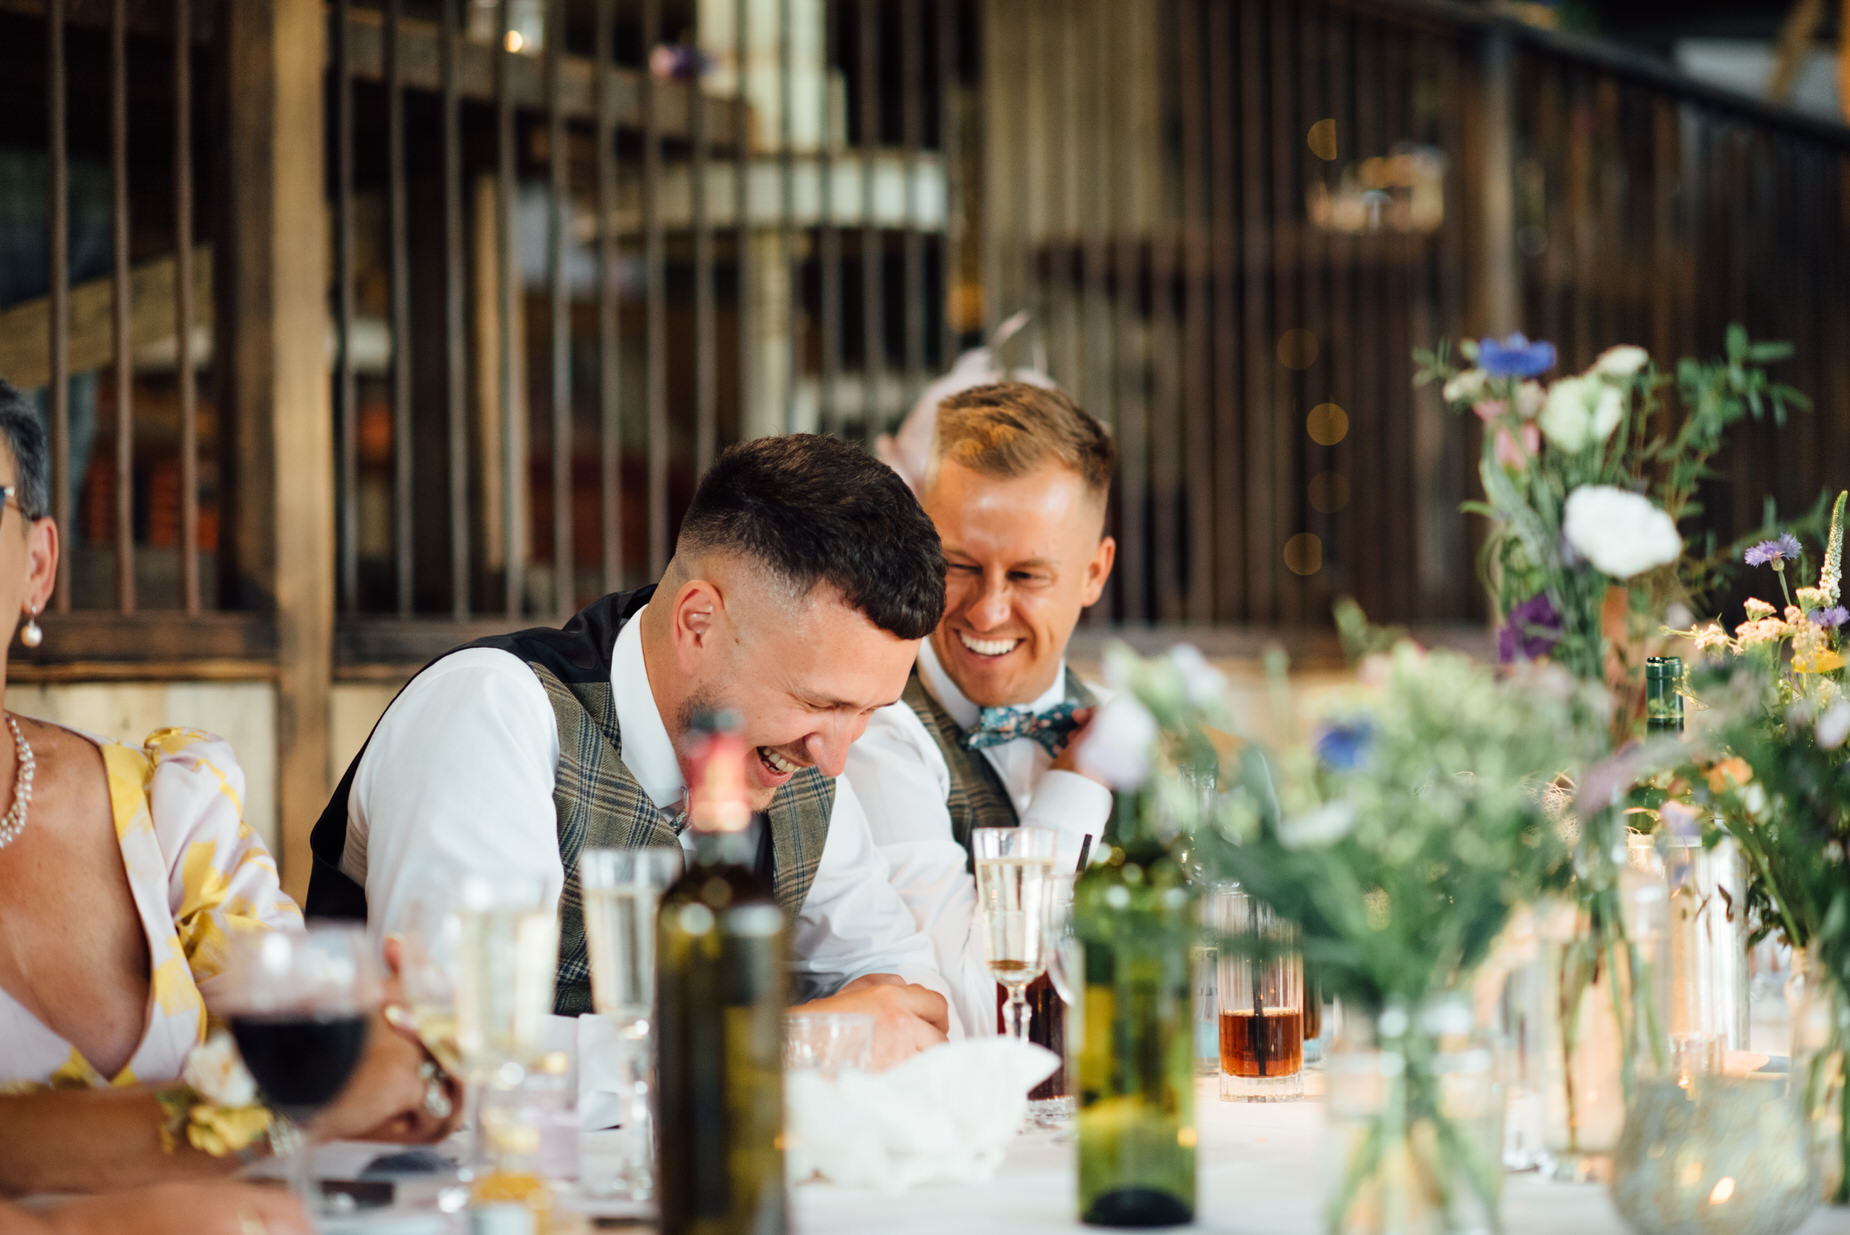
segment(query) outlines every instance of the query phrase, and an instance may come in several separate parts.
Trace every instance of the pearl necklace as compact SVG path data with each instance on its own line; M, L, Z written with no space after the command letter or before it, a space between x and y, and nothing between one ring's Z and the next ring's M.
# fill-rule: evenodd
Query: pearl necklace
M14 801L4 817L0 819L0 848L4 848L12 842L24 828L32 796L36 762L34 754L14 717L9 713L4 717L15 742L17 758L17 769Z

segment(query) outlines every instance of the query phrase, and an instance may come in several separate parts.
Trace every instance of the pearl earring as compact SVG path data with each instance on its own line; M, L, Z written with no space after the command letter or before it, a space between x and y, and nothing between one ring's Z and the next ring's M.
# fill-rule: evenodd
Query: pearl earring
M43 631L36 621L36 610L27 610L27 620L20 632L20 642L28 649L39 647L43 640Z

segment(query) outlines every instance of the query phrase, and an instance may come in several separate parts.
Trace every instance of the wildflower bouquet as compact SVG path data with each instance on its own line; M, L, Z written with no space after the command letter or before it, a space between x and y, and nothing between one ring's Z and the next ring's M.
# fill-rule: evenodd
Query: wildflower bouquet
M1757 939L1772 933L1803 952L1825 977L1835 1012L1831 1037L1806 1065L1807 1108L1816 1116L1827 1098L1836 1054L1844 1047L1845 1011L1850 1002L1850 740L1850 698L1846 698L1844 636L1848 618L1840 597L1846 492L1835 503L1822 567L1815 586L1789 587L1787 568L1802 569L1803 548L1790 533L1754 546L1746 555L1747 564L1772 567L1779 579L1784 607L1750 598L1745 620L1730 637L1714 622L1680 632L1714 658L1696 673L1692 686L1706 707L1698 714L1697 741L1684 774L1723 831L1734 838L1749 863L1748 905ZM1841 1088L1834 1193L1836 1203L1850 1202L1850 1088Z
M1670 373L1660 372L1644 349L1629 345L1607 349L1586 372L1543 384L1540 378L1556 366L1555 347L1515 334L1504 340L1465 341L1458 350L1469 367L1454 365L1445 346L1417 356L1420 382L1442 381L1446 405L1479 416L1486 428L1480 471L1486 499L1465 506L1495 523L1481 566L1499 618L1499 653L1504 662L1549 658L1585 680L1605 682L1615 688L1614 738L1623 741L1638 716L1644 648L1671 603L1686 600L1703 563L1686 557L1680 525L1700 510L1695 494L1728 430L1746 417L1783 422L1789 408L1809 406L1802 394L1770 380L1763 367L1791 355L1789 344L1750 341L1737 325L1727 332L1725 360L1706 363L1684 358Z
M1304 963L1345 1007L1346 1029L1330 1072L1332 1125L1339 1128L1344 1164L1326 1216L1333 1231L1366 1212L1388 1229L1494 1229L1502 1170L1485 1114L1501 1114L1493 1097L1466 1098L1474 1082L1458 1073L1460 1054L1445 1017L1493 947L1513 908L1568 882L1570 848L1548 817L1545 792L1556 770L1588 758L1604 741L1603 695L1555 666L1531 665L1505 675L1460 653L1423 650L1404 640L1362 659L1357 686L1325 709L1313 740L1288 742L1272 753L1278 776L1276 805L1248 778L1223 796L1219 825L1233 844L1217 851L1219 870L1298 927ZM1350 1036L1352 1026L1372 1026L1372 1046ZM1338 619L1352 631L1361 620L1352 607ZM1279 731L1289 732L1281 688Z

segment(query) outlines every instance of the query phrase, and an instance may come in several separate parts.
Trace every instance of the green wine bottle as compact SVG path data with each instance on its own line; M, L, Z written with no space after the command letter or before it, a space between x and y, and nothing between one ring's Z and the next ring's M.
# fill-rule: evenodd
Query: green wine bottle
M754 832L746 782L746 751L733 718L725 714L696 724L690 757L689 827L695 835L691 866L662 897L657 924L658 1182L662 1235L781 1235L789 1228L782 1146L782 1060L786 946L782 914L773 894L754 871Z
M1646 728L1648 733L1680 733L1684 730L1683 667L1681 657L1648 657L1645 668L1646 698Z
M1192 946L1196 934L1195 895L1181 864L1151 827L1151 805L1135 794L1118 793L1107 835L1117 838L1107 858L1089 868L1076 883L1073 913L1074 929L1084 948L1083 1039L1077 1056L1079 1217L1089 1225L1134 1227L1181 1225L1193 1221L1196 1189L1196 1129L1194 1115Z

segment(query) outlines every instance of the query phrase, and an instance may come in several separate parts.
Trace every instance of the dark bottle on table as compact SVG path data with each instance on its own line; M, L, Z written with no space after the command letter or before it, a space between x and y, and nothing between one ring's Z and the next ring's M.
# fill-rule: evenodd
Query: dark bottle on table
M1152 809L1137 796L1118 793L1108 834L1117 839L1106 859L1090 866L1075 884L1073 927L1084 948L1083 1039L1076 1066L1079 1207L1081 1220L1090 1225L1136 1227L1182 1225L1194 1219L1196 1184L1196 1129L1194 1115L1192 946L1196 937L1195 893L1182 865L1152 827Z
M1030 1008L1029 1040L1050 1050L1060 1057L1061 1062L1052 1074L1033 1088L1027 1096L1033 1101L1063 1098L1070 1095L1065 1048L1065 1019L1067 1010L1050 978L1044 972L1025 989L1024 996ZM996 1033L1000 1036L1008 1034L1005 1017L1008 990L997 983Z
M782 1235L789 1227L781 1141L783 1108L782 1063L786 944L783 917L772 890L755 872L756 831L747 788L747 750L730 713L698 719L690 746L689 826L696 841L690 867L662 896L657 925L658 1181L662 1235Z
M1645 667L1646 701L1646 729L1648 734L1680 734L1684 731L1683 668L1681 657L1648 657Z

